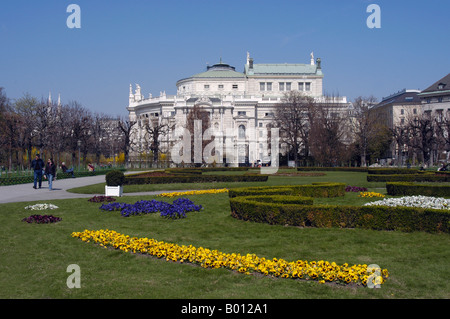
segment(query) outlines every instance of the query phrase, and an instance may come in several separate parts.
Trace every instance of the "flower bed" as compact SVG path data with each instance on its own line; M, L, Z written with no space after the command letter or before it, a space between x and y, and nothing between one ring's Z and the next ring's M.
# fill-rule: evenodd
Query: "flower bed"
M348 185L347 187L346 185L345 191L348 192L363 192L367 191L367 188L363 187L353 186Z
M173 202L173 204L161 201L153 200L148 201L146 200L139 201L133 204L120 203L116 203L104 204L100 207L101 210L112 211L120 211L122 216L126 217L159 212L162 217L174 219L185 218L186 216L186 212L194 211L198 211L202 209L202 205L196 205L190 200L186 198L179 198Z
M225 188L224 189L220 189L200 190L188 191L182 192L178 192L162 193L156 196L163 197L172 197L188 195L197 195L208 194L227 193L228 191L229 190Z
M112 202L117 200L113 197L111 196L107 196L101 195L99 196L95 196L89 199L88 201L91 202L96 202L94 203L103 202Z
M384 283L390 274L387 269L377 269L377 274L372 274L376 269L371 270L366 264L351 265L347 263L338 266L335 262L322 261L305 261L299 260L289 262L279 258L268 259L252 254L241 255L235 253L231 254L205 248L167 243L153 239L132 237L110 230L104 230L92 231L86 230L82 232L73 232L72 237L80 239L85 242L94 242L105 248L110 247L128 252L147 254L175 262L197 264L204 268L225 268L247 274L257 273L267 276L296 279L313 280L323 283L328 282L343 284L348 284L352 283L364 286L371 282L378 284Z
M45 204L38 204L26 206L25 209L36 210L45 210L49 209L53 210L54 209L58 209L59 207L55 205L51 204L43 203Z
M390 198L364 204L367 206L387 206L394 207L398 206L415 207L434 209L441 209L450 210L450 199L438 198L434 197L422 196L407 196L399 198Z
M53 223L58 222L62 220L62 218L53 216L54 215L31 215L31 216L24 218L22 221L29 223L36 223L40 224L47 223Z
M358 196L358 197L369 198L378 197L382 197L382 198L386 196L380 193L374 192L361 192Z

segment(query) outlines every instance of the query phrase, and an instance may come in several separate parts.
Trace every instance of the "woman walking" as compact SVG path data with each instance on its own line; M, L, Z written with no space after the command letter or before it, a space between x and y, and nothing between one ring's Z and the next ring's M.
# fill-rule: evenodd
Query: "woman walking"
M45 173L48 179L49 186L49 190L53 190L52 188L52 184L53 180L56 176L56 167L54 163L52 158L50 158L47 163L45 169Z

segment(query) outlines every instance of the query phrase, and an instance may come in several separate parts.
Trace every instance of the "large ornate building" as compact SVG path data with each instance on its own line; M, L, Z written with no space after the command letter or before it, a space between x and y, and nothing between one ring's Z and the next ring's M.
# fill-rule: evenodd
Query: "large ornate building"
M315 59L312 52L309 64L256 64L247 52L247 59L243 72L238 72L234 67L222 62L207 67L205 71L180 80L176 84L177 90L175 95L167 95L161 91L158 97L150 94L146 97L141 93L141 88L137 83L135 89L130 84L128 112L131 121L137 121L137 126L133 139L138 146L136 155L143 152L149 147L145 137L145 124L150 122L167 123L174 127L185 127L188 113L196 104L209 113L210 127L219 132L233 132L233 149L236 153L232 164L244 163L267 162L270 152L267 148L267 127L273 121L274 111L287 91L297 90L318 100L323 99L323 76L320 58ZM161 152L170 152L171 147L181 138L173 129L170 134L160 137ZM215 159L217 163L225 163L225 154L218 151ZM338 97L335 102L347 109L348 105L345 97Z

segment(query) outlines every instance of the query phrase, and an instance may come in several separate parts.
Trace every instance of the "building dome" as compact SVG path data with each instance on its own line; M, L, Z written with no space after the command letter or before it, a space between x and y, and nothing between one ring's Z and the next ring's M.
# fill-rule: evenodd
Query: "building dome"
M244 74L235 70L235 67L228 65L230 64L223 63L221 59L220 62L211 66L207 66L207 70L204 72L193 75L191 78L197 78L195 79L202 78L245 78Z

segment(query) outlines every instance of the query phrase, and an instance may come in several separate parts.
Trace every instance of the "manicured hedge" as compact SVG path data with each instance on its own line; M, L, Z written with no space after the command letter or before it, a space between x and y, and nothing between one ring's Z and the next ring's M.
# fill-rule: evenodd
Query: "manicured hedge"
M252 173L247 173L239 175L221 175L207 174L203 175L203 172L226 171L248 171L247 167L226 168L222 167L218 167L216 168L169 168L159 174L152 176L148 173L139 173L126 176L124 185L139 184L158 184L181 183L194 183L217 182L264 182L268 180L268 175L264 175Z
M420 195L427 196L446 197L450 197L450 185L435 185L423 184L408 182L390 182L386 184L387 193L388 195L397 196Z
M201 169L189 168L182 168L184 169L177 168L173 168L171 169L165 169L165 172L169 174L176 174L189 175L196 174L200 175L202 174L202 170Z
M12 185L30 183L34 182L34 178L33 174L28 176L16 177L0 177L0 186ZM88 171L78 172L74 172L74 177L86 177L91 176L104 175L112 170L106 170ZM72 178L72 173L64 173L61 171L57 173L57 180ZM125 169L120 169L120 171L125 171ZM48 181L43 178L43 182Z
M402 174L418 174L419 172L420 171L416 169L400 168L369 168L368 171L369 174L385 175Z
M261 175L257 174L251 175L211 175L185 174L187 175L179 174L175 174L172 176L157 176L139 177L139 175L127 176L126 175L124 185L141 184L158 184L181 183L195 183L218 182L264 182L268 180L268 175Z
M298 167L297 170L300 171L342 171L361 172L367 172L368 168L366 167Z
M206 172L227 171L246 171L250 168L248 167L194 167L190 168L169 168L164 170L168 173L198 173Z
M385 175L367 174L367 182L450 182L450 175L440 175L432 173L421 173L417 174L399 174Z
M345 195L345 189L346 185L343 183L314 183L310 185L299 185L277 186L246 187L240 188L234 188L229 190L229 197L245 196L254 195L291 195L311 197L336 197Z
M307 227L317 227L358 228L380 230L396 230L409 232L414 231L437 232L450 233L450 213L445 210L439 210L405 207L369 206L312 205L282 204L278 202L268 202L267 197L265 202L258 201L253 197L240 196L238 197L230 198L231 216L243 220L263 223L267 223L273 225L285 225Z

